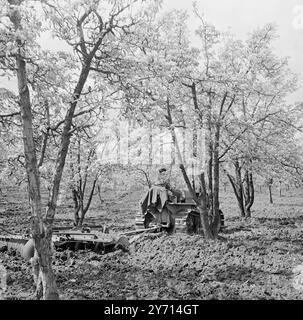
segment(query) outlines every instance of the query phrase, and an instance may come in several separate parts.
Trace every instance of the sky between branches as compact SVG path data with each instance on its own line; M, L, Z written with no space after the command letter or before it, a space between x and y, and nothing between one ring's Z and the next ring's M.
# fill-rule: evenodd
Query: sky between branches
M280 56L290 56L289 64L292 71L298 74L299 78L298 83L300 87L296 93L292 94L289 98L289 103L303 101L303 0L219 0L197 0L199 11L203 13L205 20L215 25L216 28L221 31L229 31L239 38L244 39L248 33L252 32L255 28L260 27L267 23L275 23L280 37L275 42L276 53ZM187 9L191 17L192 15L192 2L188 0L163 0L162 10L179 9ZM53 40L49 34L44 34L41 39L40 43L44 49L60 50L66 46L61 42ZM8 82L5 78L0 79L0 87L6 87L16 92L16 83L12 81ZM189 27L193 32L197 26L198 21L190 18ZM195 41L193 38L193 46Z
M244 39L248 33L252 32L255 28L260 27L267 23L275 23L277 26L277 30L280 37L275 42L276 53L280 56L290 56L289 64L292 71L298 74L299 78L298 83L301 88L294 94L290 98L290 102L303 101L303 0L222 0L198 0L197 3L200 10L204 14L204 18L209 22L215 25L215 27L221 31L228 30L237 37ZM175 8L192 10L192 6L191 1L185 0L164 0L163 9L170 9ZM190 28L195 28L192 18Z

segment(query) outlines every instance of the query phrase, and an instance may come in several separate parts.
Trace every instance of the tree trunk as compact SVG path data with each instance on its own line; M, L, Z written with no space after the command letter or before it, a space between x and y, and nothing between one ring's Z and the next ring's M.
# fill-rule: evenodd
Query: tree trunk
M88 210L85 209L83 205L81 207L80 214L81 212L80 217L81 218L79 218L77 226L80 227L82 227L85 217L86 214Z
M48 205L46 216L48 223L52 224L56 210L57 203L62 176L66 158L68 151L70 142L71 132L72 123L76 107L87 79L90 71L90 67L92 60L95 55L98 48L102 41L101 37L96 43L91 51L88 55L83 63L80 75L77 83L73 93L73 97L70 102L69 107L65 116L64 123L63 131L61 137L60 149L57 156L55 168L55 172L52 183L52 187L51 196L49 200Z
M216 238L217 234L217 229L214 227L219 217L217 216L218 212L218 207L219 205L217 195L218 197L218 190L219 182L214 180L219 177L219 162L215 164L215 153L217 153L217 159L218 157L219 140L220 130L220 125L218 122L216 126L215 137L215 142L213 145L212 136L213 131L212 126L212 112L211 93L208 94L209 101L207 109L207 114L206 118L207 122L206 129L206 153L207 157L205 161L208 181L207 186L207 198L208 212L212 233Z
M193 162L191 167L192 173L192 184L194 192L196 192L196 188L195 175L194 164Z
M245 213L243 201L243 194L241 198L241 193L234 178L229 174L228 173L228 177L235 195L237 200L238 207L239 209L240 217L245 217Z
M99 37L91 50L85 57L79 78L73 93L64 121L63 131L61 137L60 149L57 156L55 167L55 173L52 182L51 192L45 217L42 217L39 174L32 129L32 119L30 99L26 73L26 64L24 59L25 53L25 42L17 37L17 41L18 52L16 56L17 73L20 102L20 109L22 117L23 136L30 197L31 201L33 221L32 226L32 231L35 245L38 255L43 287L44 299L53 299L59 297L51 266L51 259L48 248L51 248L52 228L54 218L56 210L63 170L70 143L70 138L72 133L71 129L76 107L89 74L92 60L102 42L103 37ZM19 7L22 1L18 0L7 0L12 7L10 14L10 19L14 25L17 36L18 31L22 30L21 15L19 11Z
M19 97L19 102L22 120L22 129L26 170L27 174L29 195L31 207L31 212L32 216L31 227L35 248L37 252L36 257L39 263L42 283L43 287L43 296L45 300L58 300L59 296L52 268L51 257L50 251L52 230L50 226L43 221L40 187L40 176L39 172L34 139L32 119L32 114L29 89L27 81L26 64L24 59L25 53L25 46L23 41L17 38L18 51L16 58L16 63ZM22 29L21 22L21 15L18 9L20 1L9 0L9 4L17 6L11 13L10 18L17 31Z
M244 196L243 198L243 185L242 181L241 168L238 161L236 161L234 165L235 166L236 182L238 189L238 198L239 206L241 217L245 217Z
M241 173L241 168L238 161L236 161L234 162L235 174L236 178L235 178L229 174L227 174L228 177L233 189L235 195L237 200L240 216L241 217L245 217L245 208L243 194L243 187Z
M269 200L270 204L273 204L272 190L273 178L269 178L267 181L267 183L269 191Z
M201 223L204 235L206 239L215 239L215 237L212 232L209 222L207 204L207 193L206 189L204 173L203 172L200 176L201 190L200 200L198 205L198 209L199 209Z
M70 130L72 125L72 121L76 106L89 73L89 65L85 64L87 65L83 66L79 80L74 91L74 98L70 104L70 106L65 117L64 126L61 140L60 149L57 157L55 169L55 174L52 183L52 187L51 196L49 201L47 211L46 218L51 224L53 221L56 209L59 192L61 180L67 154L70 142L71 135Z
M279 197L282 197L282 181L279 181Z
M215 143L213 153L213 217L211 225L212 231L214 236L217 237L220 228L220 224L219 203L219 150L220 128L220 123L217 123L216 127L215 138Z
M270 204L273 204L272 189L272 185L270 184L268 185L269 191L269 200Z
M72 191L72 196L74 203L74 225L77 226L80 218L79 217L79 213L80 207L78 199L77 191L73 188Z
M150 189L152 187L152 183L149 177L149 173L150 169L148 164L146 170L139 168L138 169L139 171L143 173L147 184Z
M153 128L151 122L149 125L149 130L148 143L149 141L148 150L149 158L148 163L149 167L152 167L153 163Z
M35 242L36 251L39 258L39 276L37 290L37 298L40 298L40 290L41 290L39 281L41 281L43 290L43 296L45 300L58 300L59 298L58 292L56 284L54 275L52 271L52 229L46 228L46 233L45 237L41 237L39 240ZM43 254L39 254L40 251Z
M98 196L100 201L101 206L102 205L104 201L102 198L101 193L101 188L99 183L97 187L98 192Z
M201 174L201 193L199 199L197 196L190 182L189 178L187 174L184 166L182 157L179 146L174 128L171 114L170 109L169 100L167 100L167 119L171 128L171 132L173 144L175 145L177 157L180 164L180 168L185 182L192 197L197 206L200 213L201 224L204 232L204 237L207 239L214 239L211 228L209 224L208 216L207 201L207 194L205 182L204 173Z
M251 216L251 208L254 202L254 187L252 173L247 170L245 172L245 188L244 192L245 202L245 217L250 218Z
M159 164L162 166L164 163L164 158L163 151L164 153L163 137L163 131L164 130L160 129L159 138L159 154L160 158L159 159Z
M85 218L85 216L91 204L94 193L96 186L98 178L96 177L93 182L93 185L90 192L89 197L85 206L84 205L84 200L85 190L81 190L83 191L81 195L79 194L76 195L77 203L77 207L75 207L75 215L74 213L75 221L74 219L75 226L80 227L82 226ZM79 218L79 212L81 213Z
M78 226L79 224L80 219L79 215L80 207L79 205L78 207L74 209L74 226Z
M213 210L213 146L211 140L211 136L209 136L208 141L207 152L208 156L207 165L207 172L208 182L207 187L208 185L207 192L207 202L208 206L209 216L212 217L214 213Z
M80 218L78 222L78 227L82 227L84 221L85 215L85 213L82 209L81 212Z

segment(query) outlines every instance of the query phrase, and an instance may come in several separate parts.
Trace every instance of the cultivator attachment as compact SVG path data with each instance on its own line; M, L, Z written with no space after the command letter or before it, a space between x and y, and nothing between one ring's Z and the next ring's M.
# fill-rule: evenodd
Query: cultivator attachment
M0 235L0 248L1 250L8 249L13 249L22 254L22 252L24 245L28 242L29 238L21 235Z
M155 227L145 229L134 230L118 234L111 234L98 231L93 232L88 228L80 230L60 230L60 228L54 228L52 239L53 245L56 250L91 250L97 253L103 254L120 249L128 252L130 244L133 240L134 237L138 238L138 235L156 231ZM13 249L22 255L28 261L34 254L34 243L32 238L28 236L8 234L9 235L0 235L0 251L4 251L9 249Z

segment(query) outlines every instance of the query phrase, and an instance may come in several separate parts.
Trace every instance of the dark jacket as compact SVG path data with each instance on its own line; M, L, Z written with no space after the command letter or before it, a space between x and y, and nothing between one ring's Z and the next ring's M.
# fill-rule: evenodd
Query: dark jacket
M163 208L168 200L168 196L167 189L162 186L157 185L152 187L144 194L144 195L140 201L140 205L142 213L142 214L146 213L147 209L152 205L154 206L161 212Z

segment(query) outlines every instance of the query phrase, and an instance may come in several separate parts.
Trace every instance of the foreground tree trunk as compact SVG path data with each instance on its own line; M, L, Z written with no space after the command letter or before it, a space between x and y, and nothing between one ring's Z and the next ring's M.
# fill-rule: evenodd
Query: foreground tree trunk
M35 254L33 258L33 263L39 266L39 270L38 277L34 276L36 279L36 298L40 300L43 296L45 300L58 300L59 296L54 274L52 270L52 252L53 254L52 245L52 228L44 228L47 233L44 237L39 237L38 241L35 241Z
M24 59L25 55L25 46L23 41L17 38L18 52L16 55L16 69L18 82L19 102L22 120L22 130L24 146L25 163L27 175L29 196L30 200L32 220L31 221L31 229L35 247L35 254L34 259L39 265L39 272L37 282L37 296L39 299L42 293L45 299L50 300L58 300L59 296L52 268L51 253L51 243L52 229L44 220L42 214L42 209L40 187L40 176L38 166L33 130L30 96L27 80L26 63ZM22 30L21 23L21 15L18 8L22 1L14 0L10 0L9 3L17 7L11 12L10 19L15 27L16 31ZM40 280L43 287L43 291L40 288Z
M58 199L61 180L67 154L70 142L72 122L77 104L88 76L92 60L95 55L97 50L102 42L102 36L96 42L91 51L87 55L82 67L78 81L74 90L73 97L69 104L69 107L65 116L63 131L61 137L60 149L57 156L54 175L51 187L50 197L48 202L46 214L42 216L42 211L40 189L40 180L34 139L33 134L32 117L30 97L27 81L25 55L25 42L17 38L18 53L16 55L16 64L20 102L20 109L22 117L22 122L24 146L24 150L26 161L26 169L28 177L29 194L31 202L32 214L32 233L37 253L35 257L39 262L40 268L38 286L42 283L43 289L43 298L47 300L50 299L59 299L59 296L52 269L51 258L51 250L52 228ZM10 14L10 20L14 25L16 32L22 31L21 20L21 15L18 8L23 0L9 0L9 3L15 7Z

